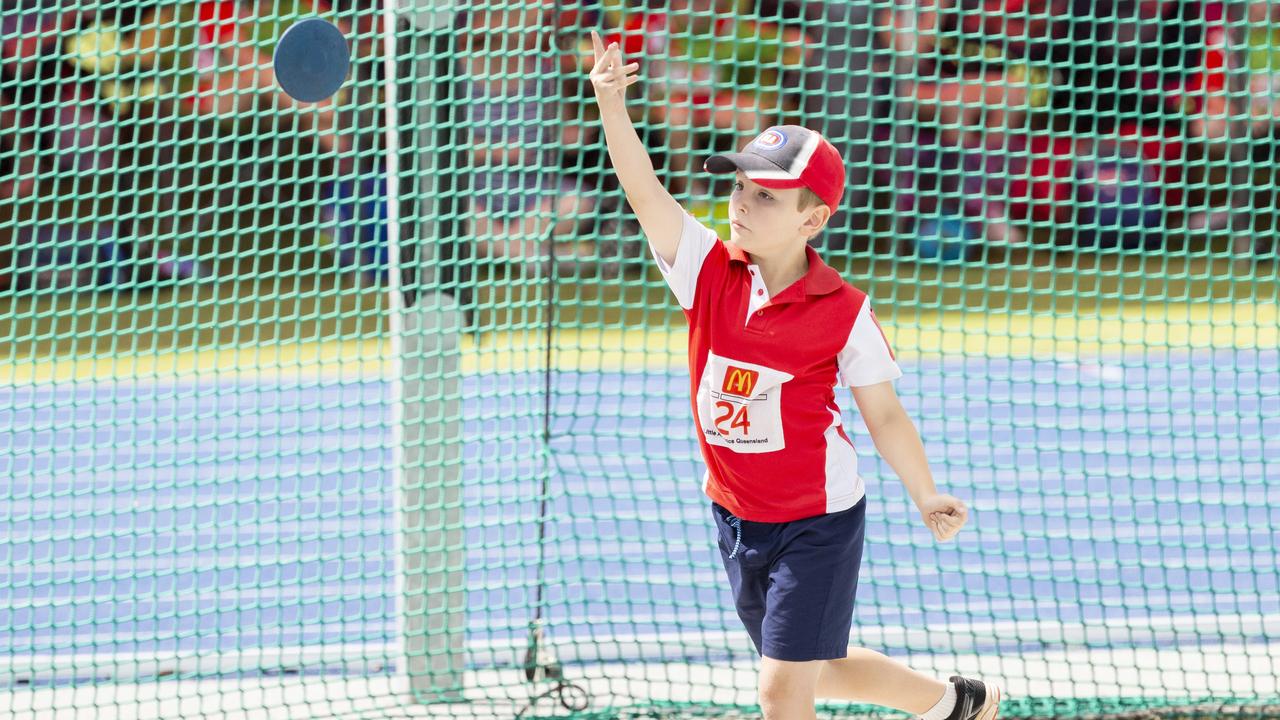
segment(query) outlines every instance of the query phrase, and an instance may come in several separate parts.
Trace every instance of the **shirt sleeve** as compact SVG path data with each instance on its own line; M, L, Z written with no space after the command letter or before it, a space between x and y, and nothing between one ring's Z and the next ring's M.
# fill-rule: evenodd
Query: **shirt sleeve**
M682 308L687 310L692 309L695 296L697 281L705 259L719 241L717 235L690 215L685 213L680 238L674 262L668 266L650 242L650 250L662 274Z
M839 386L855 387L866 386L897 379L903 374L895 359L884 334L876 319L868 301L863 303L844 346L837 356Z

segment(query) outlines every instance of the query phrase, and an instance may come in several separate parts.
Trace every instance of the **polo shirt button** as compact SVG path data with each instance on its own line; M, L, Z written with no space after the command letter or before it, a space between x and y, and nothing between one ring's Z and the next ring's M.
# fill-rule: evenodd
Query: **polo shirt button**
M759 310L756 314L758 316L763 316L764 312L763 310Z
M758 289L757 291L757 295L763 295L763 289Z

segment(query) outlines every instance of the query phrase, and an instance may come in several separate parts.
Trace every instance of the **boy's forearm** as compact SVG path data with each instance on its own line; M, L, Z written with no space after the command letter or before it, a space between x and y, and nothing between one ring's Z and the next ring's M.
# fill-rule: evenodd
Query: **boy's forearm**
M616 41L606 47L597 32L592 31L594 63L590 76L595 93L606 144L615 172L628 201L656 256L665 263L672 264L676 262L685 216L681 207L659 182L646 149L636 132L626 108L626 89L640 80L636 73L640 63L625 63Z
M634 127L624 103L618 102L600 102L599 109L607 148L615 172L633 210L640 214L646 206L650 206L669 196L657 177L650 158Z
M887 421L871 430L872 439L878 451L896 473L913 501L918 505L922 499L937 492L924 448L917 429L909 417L904 413L899 416Z

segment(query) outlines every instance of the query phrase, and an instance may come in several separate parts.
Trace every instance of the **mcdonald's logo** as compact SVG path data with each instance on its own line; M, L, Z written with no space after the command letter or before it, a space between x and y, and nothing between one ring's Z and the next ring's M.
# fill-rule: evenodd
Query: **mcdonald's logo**
M760 374L756 371L729 366L726 370L722 387L722 392L743 397L751 397Z

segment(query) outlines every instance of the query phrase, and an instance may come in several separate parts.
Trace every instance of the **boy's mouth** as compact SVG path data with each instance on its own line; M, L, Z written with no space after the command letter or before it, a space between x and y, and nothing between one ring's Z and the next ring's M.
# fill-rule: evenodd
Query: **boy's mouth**
M736 220L731 220L731 227L740 230L749 230L743 224Z

